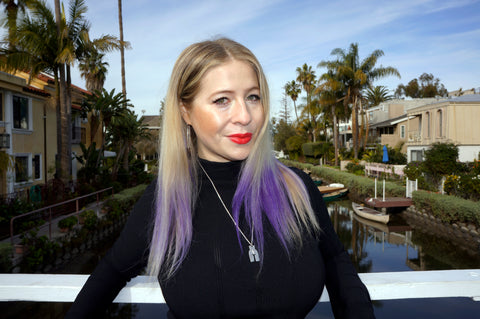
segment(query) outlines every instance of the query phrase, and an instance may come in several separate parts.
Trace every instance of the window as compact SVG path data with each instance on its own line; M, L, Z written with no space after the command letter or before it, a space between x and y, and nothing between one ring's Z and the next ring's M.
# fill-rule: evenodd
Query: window
M37 154L32 158L33 179L37 180L42 178L41 171L41 155Z
M437 113L437 137L442 137L443 135L443 118L442 114L443 115L441 110L438 110Z
M29 110L28 99L23 97L15 96L13 96L13 127L17 129L25 129L25 130L29 129Z
M423 155L422 157L423 151L421 150L412 150L411 153L411 161L423 161Z
M0 121L3 121L3 96L4 95L0 94Z
M400 128L400 136L401 138L405 138L405 125L401 125Z
M430 136L430 112L427 112L426 115L426 137L429 138Z
M17 183L24 182L28 181L28 156L15 156L15 182Z

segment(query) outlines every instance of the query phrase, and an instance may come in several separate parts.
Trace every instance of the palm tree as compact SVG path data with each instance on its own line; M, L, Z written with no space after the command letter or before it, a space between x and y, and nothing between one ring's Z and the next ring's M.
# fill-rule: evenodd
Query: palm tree
M11 49L13 46L15 41L15 37L17 24L18 12L25 13L27 8L30 1L28 0L0 0L0 3L5 6L5 9L7 18L4 25L7 29L8 33L8 43Z
M296 71L297 73L297 77L296 81L301 84L304 90L305 90L307 102L306 107L308 109L310 109L312 91L315 86L315 80L316 76L314 71L310 65L309 67L306 63L301 67L297 67ZM307 109L307 113L309 116L310 122L313 122L311 115L311 111ZM312 133L313 141L315 141L315 127L312 127L313 132Z
M129 109L123 108L121 115L113 118L112 120L112 124L109 131L110 140L116 144L118 152L116 160L112 170L112 176L116 177L121 162L123 162L123 169L128 172L129 155L133 145L141 138L149 139L151 137L147 130L147 126L143 123L142 119L138 119L136 114Z
M118 0L118 7L119 27L119 31L120 41L122 44L120 48L121 58L121 67L122 87L122 92L125 97L127 96L126 89L125 65L124 51L124 47L123 45L124 41L123 32L123 27L122 6L122 1Z
M110 65L104 61L103 62L104 54L98 52L98 51L93 50L90 52L81 60L79 64L79 68L81 75L86 81L86 87L88 91L93 92L98 91L103 89L103 86L106 79L106 75L108 71L107 68Z
M320 78L323 82L317 88L315 92L319 97L319 103L329 110L325 112L325 116L329 115L333 124L334 139L335 159L335 166L339 166L339 133L338 124L340 117L345 118L346 109L343 104L343 95L344 89L343 84L331 70L321 76Z
M384 86L377 86L373 87L369 87L367 88L365 96L368 103L370 107L373 107L378 105L383 102L393 99L393 96L389 94L389 90Z
M286 83L286 86L285 84L284 89L286 93L292 100L294 104L294 108L296 117L296 121L298 122L298 116L296 104L296 101L298 97L301 92L301 89L299 85L296 81L292 80L292 81Z
M344 100L345 105L351 105L353 110L352 113L353 138L354 158L358 159L359 140L358 118L359 112L362 108L362 90L367 87L371 87L374 80L388 76L393 75L400 77L398 70L392 67L375 67L379 57L384 55L383 50L376 50L360 62L357 43L352 43L347 51L337 47L330 53L338 58L333 61L323 61L319 63L318 67L325 67L329 70L336 72L343 83L345 87Z
M100 155L98 158L96 167L98 167L103 156L103 152L105 148L106 132L109 129L114 118L122 115L125 109L123 105L128 105L129 101L122 93L115 94L115 89L113 89L109 92L103 88L102 91L97 91L87 99L83 106L86 112L91 112L93 116L97 118L100 122L100 126L102 131L102 142L100 146Z

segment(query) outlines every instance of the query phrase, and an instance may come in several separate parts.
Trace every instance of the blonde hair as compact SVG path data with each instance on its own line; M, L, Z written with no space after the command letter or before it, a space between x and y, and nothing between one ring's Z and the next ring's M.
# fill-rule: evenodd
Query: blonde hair
M280 223L279 229L275 228L282 242L286 247L293 242L301 243L300 224L316 230L318 226L311 208L307 192L300 177L273 158L269 129L269 94L268 85L262 67L252 52L242 45L230 39L221 38L215 40L196 43L189 46L182 52L174 65L165 102L160 143L159 169L153 231L147 270L150 275L157 276L161 274L167 277L171 276L179 266L188 252L192 236L192 215L198 191L195 137L187 139L187 127L181 116L180 106L190 104L199 90L202 79L209 70L230 60L242 61L251 65L257 76L265 118L256 141L242 169L239 186L234 198L233 216L238 219L240 202L252 203L246 209L250 221L255 219L255 238L259 243L260 251L263 252L263 231L260 215L260 209L271 210L258 203L258 197L262 195L262 180L271 175L277 187L273 191L280 192L274 197L286 195L285 203L280 200L283 211L274 214L287 214L274 219L273 223ZM267 211L267 217L272 221Z

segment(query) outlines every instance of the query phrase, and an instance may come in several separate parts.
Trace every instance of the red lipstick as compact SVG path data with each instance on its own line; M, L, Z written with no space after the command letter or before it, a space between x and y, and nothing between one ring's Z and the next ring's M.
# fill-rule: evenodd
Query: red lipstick
M228 136L231 141L237 144L246 144L250 141L252 137L252 133L245 133L243 134L233 134Z

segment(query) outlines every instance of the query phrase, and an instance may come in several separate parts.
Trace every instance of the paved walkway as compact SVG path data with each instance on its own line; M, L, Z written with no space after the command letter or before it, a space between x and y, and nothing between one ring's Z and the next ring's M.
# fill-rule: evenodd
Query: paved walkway
M100 214L101 207L103 206L103 201L97 202L95 201L89 204L88 204L82 209L77 212L72 213L59 216L53 219L52 219L51 223L48 222L38 227L37 237L44 236L52 240L55 240L68 235L68 233L61 232L58 226L58 221L66 217L80 214L82 212L85 210L93 210L96 212L97 216L101 217ZM17 253L13 247L13 252L12 261L13 265L17 265L21 261L22 255ZM13 236L13 245L20 244L21 240L21 234L17 234ZM11 237L9 237L0 241L0 242L11 243L12 241ZM78 224L73 227L78 228L81 226Z

